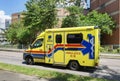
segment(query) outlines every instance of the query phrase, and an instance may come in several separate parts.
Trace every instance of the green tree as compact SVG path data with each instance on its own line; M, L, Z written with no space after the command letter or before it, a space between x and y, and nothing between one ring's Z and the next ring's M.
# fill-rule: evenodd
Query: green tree
M13 44L19 44L17 43L21 44L25 44L25 45L29 43L30 35L30 34L29 30L25 27L24 28L23 22L18 22L11 24L11 25L7 31L6 32L6 36L8 40L9 41Z
M107 34L112 34L112 29L115 28L115 23L110 16L106 13L102 14L103 13L98 13L98 12L94 10L95 11L90 12L86 15L81 15L80 18L80 26L89 26L87 25L99 26L101 30L101 33L104 34L104 33Z
M68 16L64 19L62 23L62 27L75 27L79 26L79 17L75 15L70 15Z
M73 0L75 1L74 4L79 7L80 7L81 0Z
M31 31L33 35L32 36L36 37L37 33L42 31L43 30L47 28L51 28L55 26L53 25L55 25L57 21L56 16L56 11L55 7L56 9L56 4L57 0L28 0L26 4L27 11L24 13L25 17L24 19L25 25L26 26L27 26L30 31L30 33Z
M19 44L23 44L26 45L30 43L30 41L31 35L29 30L25 27L19 27L17 31L17 35L16 36Z
M11 24L9 28L6 32L6 36L7 40L11 42L13 44L17 43L17 36L16 38L18 25L17 23L13 23L15 24Z
M80 14L82 14L81 11L82 13L82 8L80 8L77 6L69 6L71 7L67 7L67 9L69 12L71 14L65 17L67 18L63 19L62 23L62 27L78 27L80 23Z

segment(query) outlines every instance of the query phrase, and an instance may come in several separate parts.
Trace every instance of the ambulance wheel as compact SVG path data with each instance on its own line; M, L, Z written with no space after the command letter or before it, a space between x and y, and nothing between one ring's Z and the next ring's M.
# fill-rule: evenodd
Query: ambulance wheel
M70 61L69 64L69 68L72 70L79 70L79 66L80 67L77 61Z
M32 57L27 57L26 60L26 64L31 65L35 64L34 63L34 62Z

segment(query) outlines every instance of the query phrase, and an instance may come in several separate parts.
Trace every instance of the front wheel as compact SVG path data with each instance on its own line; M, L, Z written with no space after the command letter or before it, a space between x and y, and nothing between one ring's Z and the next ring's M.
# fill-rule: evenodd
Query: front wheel
M33 65L34 63L33 58L31 57L27 57L26 59L26 63L29 65Z
M70 69L73 70L78 70L80 66L79 65L77 61L70 61L69 66Z

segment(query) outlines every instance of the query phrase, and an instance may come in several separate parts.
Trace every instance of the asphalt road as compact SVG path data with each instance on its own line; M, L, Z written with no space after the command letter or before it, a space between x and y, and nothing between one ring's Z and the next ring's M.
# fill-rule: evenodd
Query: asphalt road
M107 79L112 80L120 81L120 59L109 59L101 58L100 60L100 64L98 68L96 69L90 69L86 68L88 69L83 69L79 71L73 71L63 67L53 66L43 64L31 65L26 65L23 61L22 53L20 52L16 52L4 51L0 51L0 62L11 64L23 66L30 67L32 67L40 69L51 70L61 72L78 75L87 76L95 77L99 78L103 78Z

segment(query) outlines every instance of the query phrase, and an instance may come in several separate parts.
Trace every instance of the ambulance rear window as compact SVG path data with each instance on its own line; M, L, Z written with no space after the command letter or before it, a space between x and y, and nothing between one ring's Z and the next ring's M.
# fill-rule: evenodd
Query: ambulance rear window
M80 44L82 42L83 38L83 34L81 33L77 34L68 34L67 37L67 43L79 43Z

